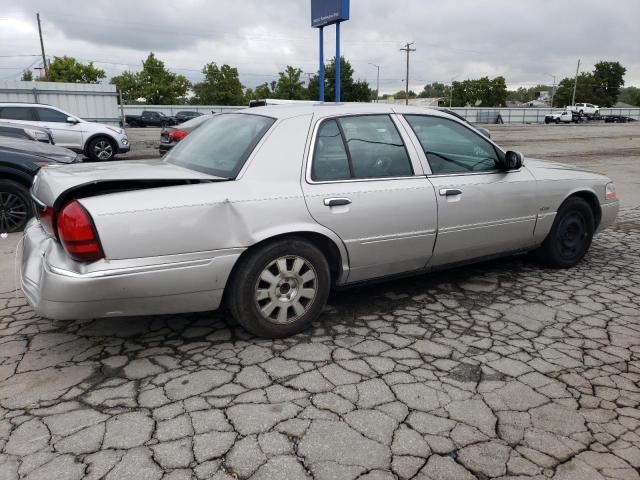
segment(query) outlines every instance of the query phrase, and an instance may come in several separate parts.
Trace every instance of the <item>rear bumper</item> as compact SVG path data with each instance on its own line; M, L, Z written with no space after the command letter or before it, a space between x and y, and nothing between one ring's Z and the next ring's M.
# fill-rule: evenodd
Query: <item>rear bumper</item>
M163 155L167 152L172 149L174 145L173 143L171 144L164 143L160 142L158 147L159 151L160 154Z
M53 319L75 319L176 313L214 310L219 307L227 279L235 262L241 253L241 249L221 250L176 256L143 258L123 261L103 261L92 264L80 264L69 259L59 243L45 234L37 221L32 220L24 231L20 280L26 299L40 316Z

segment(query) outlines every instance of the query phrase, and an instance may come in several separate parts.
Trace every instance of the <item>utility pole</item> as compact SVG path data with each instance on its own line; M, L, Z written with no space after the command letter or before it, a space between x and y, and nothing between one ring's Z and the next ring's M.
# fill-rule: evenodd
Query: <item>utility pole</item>
M39 12L38 11L36 15L37 17L37 21L41 50L43 65L44 70L45 74L45 78L48 78L48 67L46 58L44 45L41 27Z
M369 62L369 65L373 66L377 68L377 73L376 92L376 99L375 103L378 103L379 99L379 90L380 70L380 66Z
M408 105L409 85L409 63L410 53L416 51L416 48L411 47L416 42L410 42L405 45L405 48L401 48L400 51L406 51L406 77L405 81L406 85L405 92L405 104Z
M554 100L556 85L556 75L552 75L553 79L552 93L551 96L551 106L553 109Z
M453 83L455 79L455 77L451 79L450 93L450 97L449 108L452 108L452 99L453 87Z
M576 72L576 77L575 75L573 90L572 101L571 106L575 105L575 98L576 94L577 82L578 75L580 64L580 58L578 61Z

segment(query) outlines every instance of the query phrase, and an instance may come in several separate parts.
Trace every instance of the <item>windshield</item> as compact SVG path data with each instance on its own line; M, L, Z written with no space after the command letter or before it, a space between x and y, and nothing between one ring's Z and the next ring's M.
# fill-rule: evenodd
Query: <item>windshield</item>
M250 114L218 114L179 143L167 154L164 161L205 173L226 178L235 178L249 156L263 136L276 120L272 118Z

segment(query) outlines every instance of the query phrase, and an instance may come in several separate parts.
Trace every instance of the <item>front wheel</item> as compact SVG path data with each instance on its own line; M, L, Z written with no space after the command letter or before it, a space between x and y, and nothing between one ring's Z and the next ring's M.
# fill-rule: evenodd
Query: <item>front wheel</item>
M105 137L99 137L92 140L89 144L87 149L87 153L90 159L94 161L105 161L112 160L115 155L116 151L116 147L114 142L109 139Z
M564 202L558 211L550 232L541 246L536 252L537 257L544 265L555 268L568 268L576 265L585 255L590 247L595 229L595 223L594 214L590 206L584 199L577 197L571 197Z
M8 180L0 180L0 233L8 233L22 231L33 214L32 206L27 188L15 182Z
M298 239L285 239L268 244L244 256L236 267L227 286L227 304L235 319L248 331L259 336L273 338L285 337L303 331L320 316L326 303L330 288L330 276L328 263L322 252L312 244Z
M555 121L556 124L560 124L560 121L562 121L558 118L556 118Z

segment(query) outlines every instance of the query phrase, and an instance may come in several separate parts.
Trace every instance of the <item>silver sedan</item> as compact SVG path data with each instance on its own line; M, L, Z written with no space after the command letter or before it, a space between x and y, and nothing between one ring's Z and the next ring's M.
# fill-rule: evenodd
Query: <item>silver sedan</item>
M31 192L39 214L24 231L21 284L27 299L39 314L52 320L205 311L219 308L223 300L244 328L260 336L281 337L301 331L321 315L331 287L438 269L533 250L544 265L559 268L572 267L585 256L594 234L609 226L619 211L614 185L605 176L562 165L522 157L521 153L505 151L468 124L444 112L422 108L363 104L319 105L262 107L216 116L177 145L163 160L74 165L40 170Z

